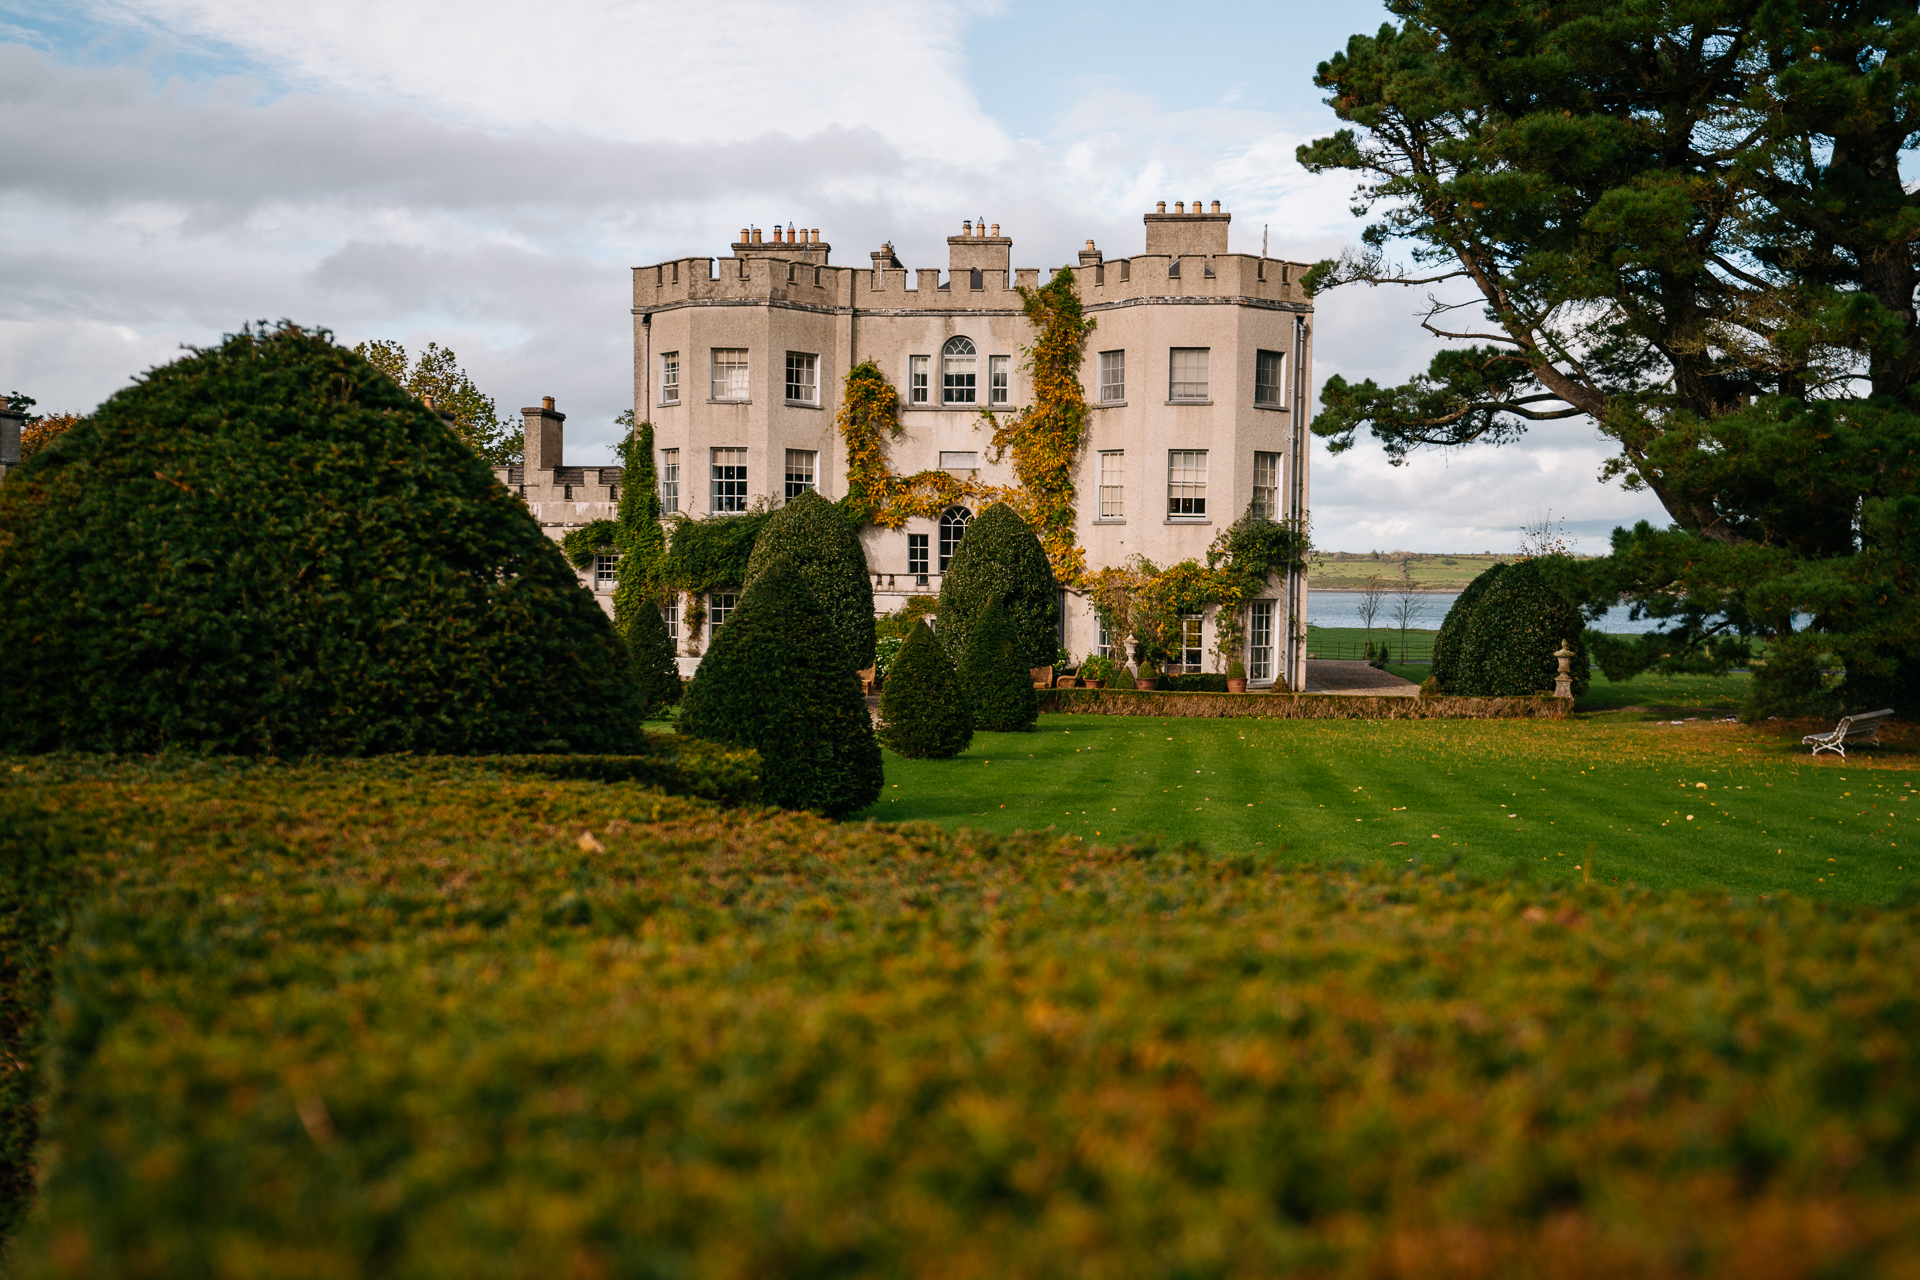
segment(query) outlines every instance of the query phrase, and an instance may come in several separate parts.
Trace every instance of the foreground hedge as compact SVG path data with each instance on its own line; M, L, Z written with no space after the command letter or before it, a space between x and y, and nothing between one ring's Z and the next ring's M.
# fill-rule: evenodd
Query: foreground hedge
M1378 696L1268 693L1167 693L1131 690L1055 689L1040 693L1040 713L1216 718L1245 717L1280 719L1561 719L1571 712L1571 703L1563 699L1534 697L1496 698Z
M0 774L0 864L11 877L40 849L87 895L64 945L8 934L16 960L48 967L62 990L45 1054L61 1064L40 1207L9 1259L19 1277L813 1275L1895 1275L1920 1267L1920 1040L1920 912L1464 883L1443 873L1371 877L1282 869L1261 857L829 824L807 816L730 813L632 787L508 778L479 767L134 768L70 762Z

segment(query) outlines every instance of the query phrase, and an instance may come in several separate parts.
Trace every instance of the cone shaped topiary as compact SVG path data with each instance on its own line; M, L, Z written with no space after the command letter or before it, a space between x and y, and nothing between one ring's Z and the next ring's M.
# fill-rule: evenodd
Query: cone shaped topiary
M1480 601L1507 566L1497 563L1473 578L1456 598L1445 617L1435 639L1429 677L1438 693L1453 695L1462 693L1459 678L1472 616Z
M283 756L401 752L623 751L635 743L641 711L626 653L606 617L526 509L435 413L329 335L286 326L241 333L144 376L0 483L0 677L0 748L143 752L166 748Z
M882 784L882 758L857 677L848 669L838 642L821 643L829 635L827 618L792 561L783 556L768 564L744 591L730 619L714 638L687 692L677 731L719 743L757 748L762 758L762 799L785 809L807 809L837 818L876 801Z
M882 742L897 753L908 758L949 759L968 747L974 733L972 710L963 696L957 674L944 649L923 619L914 624L889 671L881 698Z
M975 729L1002 732L1031 730L1037 722L1038 698L1024 652L1020 652L1010 612L995 596L976 620L958 671L961 688L972 711Z
M1485 697L1522 696L1551 691L1559 665L1553 655L1564 639L1572 648L1572 690L1576 698L1585 694L1591 677L1583 637L1584 624L1578 609L1550 584L1538 563L1525 561L1512 565L1488 588L1471 614L1456 681L1463 695Z
M991 598L999 597L1006 608L1018 653L1028 669L1052 664L1060 646L1056 585L1045 553L1037 537L1018 513L1005 503L997 503L970 522L943 578L939 598L937 635L956 664L963 658L975 622Z
M837 505L809 490L775 511L759 534L749 558L746 577L748 584L776 558L789 557L827 617L831 632L845 650L851 672L874 665L875 645L874 598L867 563L857 530Z
M627 639L634 677L646 716L655 716L682 699L682 687L673 644L660 609L651 599L641 598L626 607Z

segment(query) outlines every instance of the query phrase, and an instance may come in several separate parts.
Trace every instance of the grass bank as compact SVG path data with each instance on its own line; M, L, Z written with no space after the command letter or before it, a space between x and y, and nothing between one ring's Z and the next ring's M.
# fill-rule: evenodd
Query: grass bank
M1303 812L1292 852L1225 841L1219 853L920 824L897 829L722 809L621 783L504 776L482 765L373 763L297 768L31 762L0 776L11 966L46 970L62 995L33 1043L57 1066L40 1203L8 1262L17 1277L356 1276L1232 1275L1458 1276L1907 1274L1920 1263L1917 915L1810 900L1617 891L1554 875L1486 883L1403 864L1299 871L1310 840L1324 861L1360 861L1416 798L1361 796L1388 770L1485 756L1516 779L1534 759L1573 777L1605 741L1563 724L1559 755L1503 723L1481 738L1397 739L1345 724L1250 744L1181 742L1210 797L1239 760L1317 777L1329 818ZM1049 769L1087 768L1143 794L1147 755L1055 725L1013 742ZM57 946L18 927L27 901L67 903ZM1014 756L953 765L991 777ZM1338 728L1350 764L1326 766Z

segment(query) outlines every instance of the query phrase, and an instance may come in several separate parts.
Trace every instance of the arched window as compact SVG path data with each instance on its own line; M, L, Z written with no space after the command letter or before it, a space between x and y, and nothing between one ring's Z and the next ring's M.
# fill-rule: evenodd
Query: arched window
M966 529L972 518L971 510L956 505L945 510L939 519L939 572L946 572L950 561L962 540Z
M965 336L957 336L947 341L942 350L942 373L943 403L949 405L971 405L977 403L976 386L977 355L974 344Z

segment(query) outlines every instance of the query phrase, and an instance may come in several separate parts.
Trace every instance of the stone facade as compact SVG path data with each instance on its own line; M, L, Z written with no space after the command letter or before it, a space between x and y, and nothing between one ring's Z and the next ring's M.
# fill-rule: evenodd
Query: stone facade
M0 480L4 480L10 469L19 465L21 458L21 439L24 417L0 409Z
M541 405L522 409L525 443L522 466L494 468L494 476L524 500L548 537L558 542L569 529L616 516L623 473L622 467L569 467L563 464L564 414L556 410L554 397L544 397ZM612 616L613 558L607 557L579 573L583 585L592 590L604 610Z

